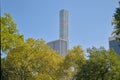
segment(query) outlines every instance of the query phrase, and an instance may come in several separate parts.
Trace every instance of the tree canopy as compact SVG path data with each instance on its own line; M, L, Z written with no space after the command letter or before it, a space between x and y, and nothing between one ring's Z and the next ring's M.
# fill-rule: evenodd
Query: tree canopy
M29 39L23 44L17 47L10 50L6 58L6 67L8 70L7 75L8 73L8 78L11 80L27 80L25 79L33 80L35 79L44 80L42 79L47 80L52 80L57 79L57 75L56 73L59 68L59 64L62 62L63 58L55 53L55 51L54 51L47 46L44 42L45 41L40 40L36 40L29 38L31 39Z
M0 27L1 34L0 32L1 40L1 46L0 46L2 51L4 52L4 53L10 49L14 48L15 46L19 45L23 42L24 38L23 40L23 35L20 34L15 23L10 14L6 13L5 16L1 17L0 18L1 29Z
M119 7L117 8L116 9L115 14L114 12L112 24L114 25L114 29L113 33L116 37L119 41L120 40L120 0L119 3Z
M103 47L99 48L100 49L93 47L95 48L89 49L90 55L89 59L87 60L85 65L83 65L81 69L77 72L76 79L77 80L119 80L120 78L120 56L116 54L113 50L105 50Z

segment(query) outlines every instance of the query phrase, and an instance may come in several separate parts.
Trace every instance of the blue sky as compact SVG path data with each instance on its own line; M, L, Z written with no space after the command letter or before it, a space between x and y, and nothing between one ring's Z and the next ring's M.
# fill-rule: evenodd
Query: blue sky
M94 46L97 47L104 46L107 50L108 48L108 37L110 37L113 29L113 27L111 24L113 14L118 6L118 0L1 0L1 13L3 17L4 13L10 13L14 20L20 33L24 35L25 39L30 38L41 39L41 38L45 40L47 42L58 39L59 37L59 12L61 9L65 9L69 11L69 48L71 48L76 45L81 45L84 50L87 48Z

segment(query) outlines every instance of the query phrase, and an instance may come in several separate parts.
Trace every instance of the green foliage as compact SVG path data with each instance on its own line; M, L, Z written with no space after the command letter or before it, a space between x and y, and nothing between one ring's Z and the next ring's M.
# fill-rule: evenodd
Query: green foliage
M8 80L8 71L6 65L7 64L5 59L3 58L1 58L1 64L2 62L1 67L1 79L4 80Z
M68 68L75 65L75 67L77 63L77 65L81 64L84 64L85 60L85 55L83 49L79 46L74 46L73 49L69 50L68 49L68 53L65 57L65 63L69 64L65 67L69 67ZM79 62L81 63L78 63Z
M27 80L25 79L31 80L35 80L33 79L38 80L36 79L43 80L52 80L57 79L57 77L56 73L59 68L59 65L62 61L63 60L62 57L55 53L56 52L52 50L43 42L45 41L40 40L28 39L24 44L12 49L11 49L6 58L8 73L8 75L9 79L14 80L12 79L21 80Z
M86 64L82 66L82 67L78 72L76 76L76 80L119 80L120 78L120 56L116 54L113 50L106 50L102 47L98 49L94 47L93 48L88 50L90 53L90 57L86 62Z
M1 28L0 27L1 31L0 35L1 37L1 49L4 53L10 49L13 48L18 45L22 43L23 41L23 35L20 35L16 27L16 25L13 20L10 14L5 14L5 16L1 17L0 16L0 20Z
M112 31L114 32L112 33L116 35L118 40L120 40L120 1L119 2L119 7L117 9L116 7L116 12L114 14L112 24L114 24L114 29L116 30Z
M77 46L73 47L73 49L68 50L68 53L65 57L64 63L63 67L64 65L64 69L66 73L66 75L67 77L65 78L70 79L74 78L74 76L78 70L78 68L79 70L84 63L85 65L86 58L85 60L85 55L83 50L80 46Z

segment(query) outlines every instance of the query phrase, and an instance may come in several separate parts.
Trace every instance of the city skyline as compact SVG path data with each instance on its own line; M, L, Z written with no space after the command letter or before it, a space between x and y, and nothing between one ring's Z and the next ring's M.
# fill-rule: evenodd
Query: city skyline
M62 9L66 9L68 10L70 15L69 18L69 36L69 45L70 47L68 48L71 48L76 45L81 45L84 50L87 48L94 46L97 47L104 46L107 50L109 47L108 41L108 37L110 37L112 32L114 28L111 24L113 14L118 6L118 1L116 0L106 0L95 1L97 0L85 1L87 0L81 1L77 0L71 1L66 1L62 0L58 1L54 0L53 1L41 0L32 1L26 0L15 1L1 0L1 15L3 16L6 12L11 14L12 17L15 22L20 33L24 35L25 39L30 38L40 39L42 38L47 42L57 39L55 38L60 34L58 33L59 29L58 25L59 25L58 11Z

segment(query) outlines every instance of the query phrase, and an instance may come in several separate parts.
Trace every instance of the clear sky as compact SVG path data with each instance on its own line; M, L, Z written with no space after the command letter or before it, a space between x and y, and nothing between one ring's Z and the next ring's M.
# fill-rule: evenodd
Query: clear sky
M118 6L118 1L120 0L1 0L1 15L3 16L4 13L10 13L14 20L20 33L24 35L25 39L30 38L41 39L41 38L45 40L47 42L58 39L59 37L59 12L61 9L65 9L69 11L69 48L71 48L76 45L81 45L84 50L87 48L94 46L97 47L104 46L107 50L108 48L108 38L109 36L110 38L113 27L111 24L113 14Z

